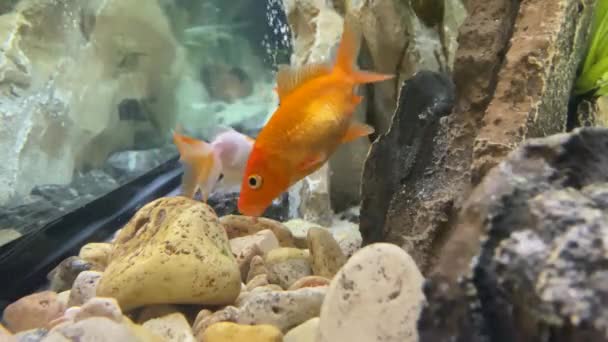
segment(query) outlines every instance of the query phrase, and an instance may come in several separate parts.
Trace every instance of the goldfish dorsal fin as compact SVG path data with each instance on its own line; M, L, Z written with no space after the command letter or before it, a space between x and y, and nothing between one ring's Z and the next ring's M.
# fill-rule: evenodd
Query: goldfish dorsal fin
M310 80L318 77L322 75L326 75L331 73L331 67L325 63L312 63L314 64L309 64L299 67L293 67L285 64L279 65L277 75L277 92L280 100L292 92L300 85Z

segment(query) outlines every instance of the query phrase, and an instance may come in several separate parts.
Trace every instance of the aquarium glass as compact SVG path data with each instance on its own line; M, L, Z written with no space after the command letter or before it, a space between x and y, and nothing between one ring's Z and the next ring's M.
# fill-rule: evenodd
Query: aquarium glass
M209 139L222 127L230 127L254 137L278 104L273 83L277 63L288 62L290 53L290 33L279 1L226 0L1 0L0 6L0 246L37 231L53 220L79 209L101 196L105 196L178 155L172 140L172 132L178 128L184 133L200 139Z

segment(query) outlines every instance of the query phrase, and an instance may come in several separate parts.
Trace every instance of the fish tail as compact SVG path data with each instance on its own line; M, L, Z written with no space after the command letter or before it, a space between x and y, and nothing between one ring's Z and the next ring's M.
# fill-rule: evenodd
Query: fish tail
M355 29L354 19L349 16L345 16L342 37L338 47L334 71L338 73L355 84L374 83L394 78L394 75L384 74L360 70L357 67L357 58L359 53L361 36L360 32Z
M184 171L181 188L182 192L186 197L193 198L196 192L200 187L203 192L209 192L200 186L207 182L213 169L218 167L215 162L213 148L209 143L180 134L174 131L173 135L173 139L180 155L180 160L184 166ZM203 194L204 197L209 194Z

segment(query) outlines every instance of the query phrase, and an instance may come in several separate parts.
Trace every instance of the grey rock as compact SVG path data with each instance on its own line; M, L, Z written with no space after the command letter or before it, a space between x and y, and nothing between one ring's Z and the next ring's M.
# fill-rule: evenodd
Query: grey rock
M34 329L26 331L25 331L15 334L15 336L18 342L39 342L46 337L48 333L47 329L40 328L38 329Z
M424 311L419 325L421 341L605 341L608 337L608 289L605 284L608 258L608 175L605 171L608 167L608 129L586 128L541 139L530 140L509 155L507 159L491 170L465 203L454 232L444 245L425 291L429 304Z
M77 256L72 256L65 259L50 272L47 276L47 278L50 282L50 290L57 292L60 292L71 289L76 278L81 272L90 270L92 266L91 264Z
M71 185L79 194L89 194L95 196L103 195L115 189L119 186L118 182L111 176L102 170L92 170L86 173L78 172L74 175Z
M427 165L433 163L433 137L438 134L440 119L450 113L454 100L454 87L449 78L441 74L429 71L421 71L405 83L401 90L398 106L390 129L373 143L365 164L361 189L362 197L360 212L360 229L365 243L380 241L388 234L390 222L386 222L393 198L413 180L414 175L418 176Z

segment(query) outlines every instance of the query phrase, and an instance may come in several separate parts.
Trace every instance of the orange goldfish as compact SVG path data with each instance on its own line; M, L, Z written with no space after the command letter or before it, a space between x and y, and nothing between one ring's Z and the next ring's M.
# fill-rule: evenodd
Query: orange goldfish
M192 199L200 188L202 200L206 202L212 191L217 190L218 185L225 190L230 191L240 185L247 159L252 148L254 140L247 136L231 129L224 129L209 143L174 132L173 137L174 142L178 149L180 156L180 160L184 166L184 173L182 181L182 194Z
M238 207L242 214L252 216L260 216L276 197L285 191L292 185L318 169L326 162L339 145L373 133L374 129L367 125L354 121L352 115L363 97L355 95L355 87L360 84L379 82L393 78L394 76L359 70L356 65L356 60L359 50L359 34L355 32L349 20L345 20L341 39L333 67L326 62L305 65L299 68L281 65L277 73L277 90L280 104L256 139L247 163L241 186Z

